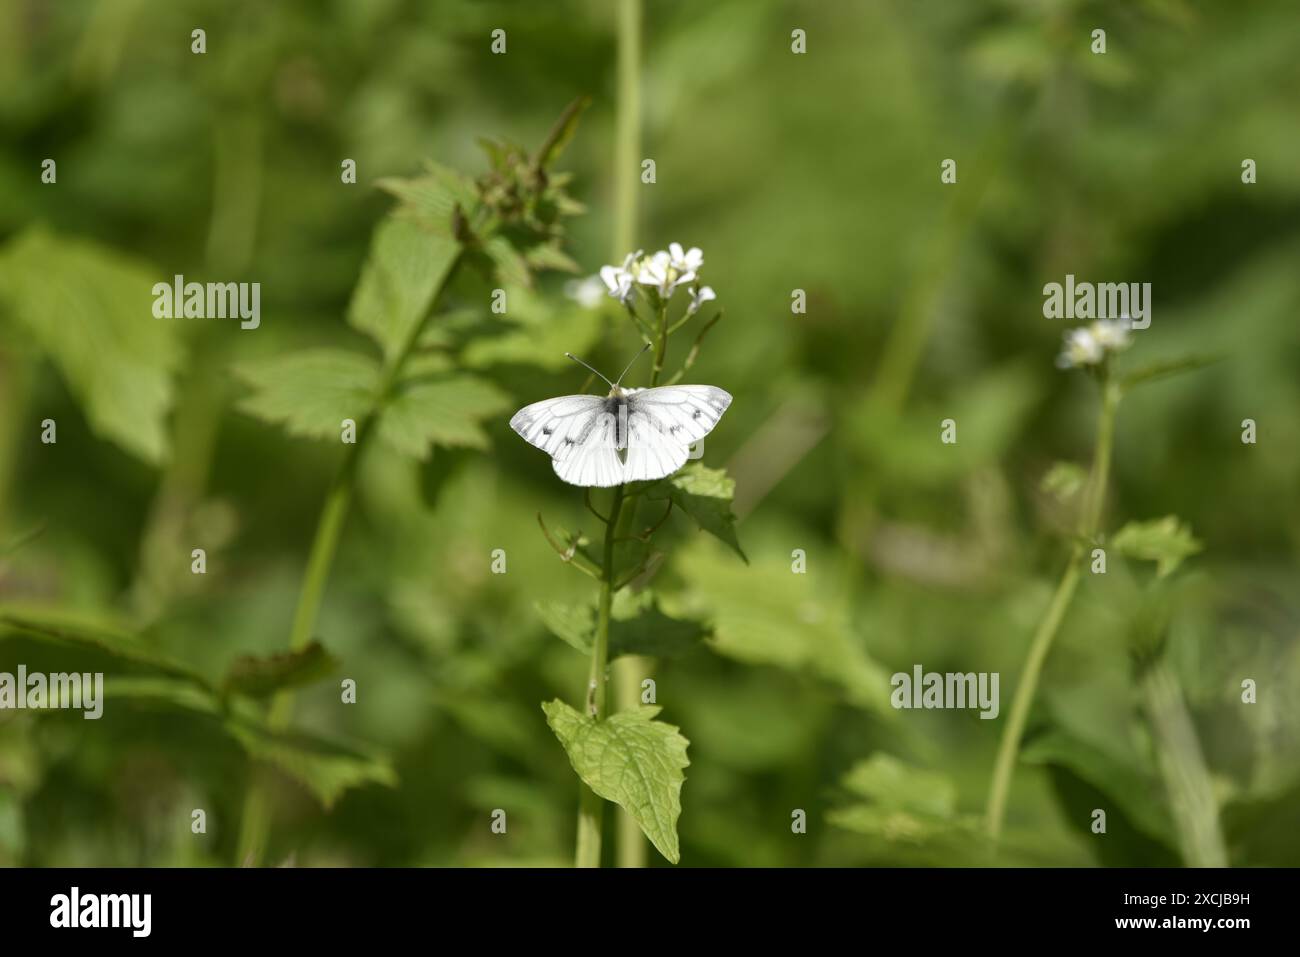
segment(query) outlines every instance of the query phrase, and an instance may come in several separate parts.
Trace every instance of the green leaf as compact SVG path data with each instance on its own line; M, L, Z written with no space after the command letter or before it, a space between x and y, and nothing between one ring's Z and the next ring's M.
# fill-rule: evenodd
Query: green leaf
M478 203L477 190L472 180L455 170L432 161L426 161L427 175L411 178L387 178L377 181L376 185L398 199L404 209L438 234L448 238L454 238L452 219L454 208L458 205L464 210L472 210Z
M699 621L668 616L660 609L656 595L649 589L636 593L621 591L614 596L611 612L610 656L641 655L662 658L674 657L696 650L710 633L707 627Z
M524 257L530 269L538 271L551 270L578 274L581 270L580 265L566 253L558 242L534 244L526 253Z
M1215 354L1186 356L1175 359L1151 362L1121 376L1121 385L1126 389L1138 384L1170 377L1184 372L1199 370L1222 360L1224 356Z
M1088 478L1088 471L1075 463L1060 461L1053 464L1041 481L1041 490L1062 502L1070 500L1086 485Z
M582 114L591 102L590 97L583 96L571 101L553 126L546 139L540 147L534 161L536 166L541 169L546 169L558 158L574 135Z
M555 371L572 368L572 362L565 357L564 352L583 353L592 347L599 337L605 323L599 311L580 308L574 303L555 300L523 287L507 288L509 307L504 330L498 335L476 337L467 343L460 357L463 366L479 369L502 364L529 365Z
M890 844L895 843L918 846L930 846L950 867L954 862L952 853L961 853L968 859L980 860L979 847L983 840L978 818L969 815L961 818L949 819L921 814L899 808L866 803L858 803L830 810L827 814L827 821L835 826L862 834Z
M1118 531L1111 540L1111 545L1122 554L1132 558L1157 562L1157 576L1165 577L1176 569L1186 557L1201 551L1203 545L1192 537L1190 526L1182 524L1176 516L1170 515L1162 518L1143 522L1130 522Z
M279 691L311 683L332 673L338 666L339 661L317 642L312 642L301 650L262 657L254 656L242 656L233 662L221 686L224 692L260 698L269 696Z
M431 381L407 380L383 411L379 425L379 435L396 450L420 459L427 459L432 446L486 448L489 439L479 423L507 410L511 404L509 396L487 381L471 375L460 375Z
M252 758L277 767L304 785L328 810L347 789L373 783L393 787L397 785L397 775L387 760L369 755L333 742L296 732L274 732L245 718L233 717L225 723L226 728Z
M615 595L611 611L610 645L609 656L611 660L624 655L642 655L660 658L675 657L697 649L708 635L708 629L698 621L674 618L663 613L653 592L648 590L633 594L625 590ZM551 601L534 603L545 625L552 633L585 655L590 655L594 644L596 609L592 603L574 605Z
M359 423L376 407L381 372L378 364L368 357L339 350L315 350L281 357L253 360L237 366L236 374L255 389L240 405L242 410L265 420L284 424L290 432L317 438L338 438L342 421L348 417ZM418 356L407 363L410 373L381 410L377 431L396 451L425 460L432 446L485 448L489 441L479 423L509 409L510 398L492 383L471 375L446 376L440 371L446 363L439 356L423 362Z
M349 307L348 320L353 327L373 337L380 346L386 359L391 360L400 353L433 304L434 298L452 269L460 251L460 245L448 235L442 235L414 216L390 215L379 224L373 235L369 255Z
M877 752L869 758L854 765L841 782L846 789L881 806L902 809L939 817L951 817L955 812L958 793L953 782L945 774L911 767L889 754Z
M349 418L359 423L370 413L376 401L380 374L378 363L366 356L340 350L311 350L276 357L248 360L236 366L234 373L254 390L238 404L241 410L269 422L283 424L289 432L314 438L339 437L342 421Z
M221 715L221 704L213 692L192 682L170 677L105 675L105 695L109 700L124 699L143 704L153 704L209 716Z
M831 824L867 836L887 848L890 855L922 852L946 863L980 863L987 859L988 847L980 819L973 815L957 814L957 787L947 775L910 766L890 755L879 752L853 766L841 783L846 789L863 800L831 810L826 817Z
M16 237L0 255L0 304L32 337L60 371L95 434L151 464L160 464L168 455L167 417L174 399L172 373L180 363L179 326L184 320L156 318L152 313L154 284L168 279L158 269L85 240L62 238L38 226Z
M137 635L113 623L92 619L78 613L41 607L10 604L0 611L0 638L15 634L58 645L87 647L127 661L146 666L202 684L203 680L196 672L157 649Z
M547 629L553 634L587 657L592 653L596 618L596 610L592 603L574 604L555 601L536 601L534 606Z
M689 462L682 469L651 487L646 494L651 499L670 498L674 504L693 518L701 529L716 537L736 552L744 561L749 562L739 543L735 530L736 516L730 511L734 493L734 480L727 475L725 470L708 468L697 462Z
M532 285L533 280L527 259L514 246L505 236L497 235L484 242L479 249L486 260L485 270L493 280L503 287L514 286L528 287Z
M676 865L680 858L676 824L681 811L680 794L689 761L686 754L689 743L675 726L652 720L662 709L650 706L614 714L600 721L584 715L558 699L542 705L549 724L566 751L576 773L598 796L624 807L663 856Z
M866 653L864 640L854 630L846 594L822 585L836 575L792 574L788 550L783 554L766 548L752 566L739 566L712 541L704 539L676 552L675 570L688 585L681 602L696 615L712 622L714 635L708 646L719 654L745 663L769 665L798 673L811 673L844 689L847 699L887 720L895 720L899 713L890 706L890 674Z
M1055 765L1068 769L1110 799L1132 824L1148 836L1172 847L1175 843L1163 787L1150 768L1138 766L1135 755L1130 756L1124 748L1112 746L1108 750L1061 727L1052 727L1037 735L1022 748L1020 760L1027 764L1041 766Z

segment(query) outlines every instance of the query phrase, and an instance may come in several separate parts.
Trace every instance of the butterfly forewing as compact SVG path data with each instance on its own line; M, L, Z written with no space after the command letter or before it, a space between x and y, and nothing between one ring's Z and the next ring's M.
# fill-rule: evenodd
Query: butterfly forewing
M511 419L510 426L526 441L554 457L566 457L593 425L596 418L604 408L605 400L599 396L571 395L540 401L529 405L518 411Z
M705 385L680 385L628 391L629 414L641 413L646 415L668 435L685 441L688 445L704 437L713 429L732 401L731 395L721 388Z

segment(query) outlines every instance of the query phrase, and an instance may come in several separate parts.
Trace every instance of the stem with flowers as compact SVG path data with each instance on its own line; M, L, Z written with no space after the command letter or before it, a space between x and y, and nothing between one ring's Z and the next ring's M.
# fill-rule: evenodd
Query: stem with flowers
M1076 539L1064 570L1045 613L1031 641L1022 673L999 744L986 811L986 827L995 843L1001 836L1012 777L1030 710L1045 661L1078 586L1087 549L1098 535L1110 468L1115 419L1122 393L1121 383L1111 374L1110 356L1128 346L1127 324L1101 322L1088 329L1075 329L1066 335L1065 349L1057 362L1062 368L1086 367L1096 375L1101 395L1096 442Z
M1063 368L1084 368L1094 376L1101 390L1094 458L1083 492L1076 533L1066 567L1030 644L1022 674L998 748L986 812L986 830L995 844L1001 836L1012 777L1028 718L1045 661L1079 584L1086 555L1099 536L1112 455L1115 421L1121 399L1133 386L1214 363L1216 356L1194 356L1153 363L1120 376L1112 366L1112 358L1129 346L1130 321L1124 316L1118 320L1101 320L1066 333L1064 348L1056 363ZM1159 771L1169 797L1175 828L1185 861L1194 866L1223 866L1227 861L1212 784L1180 687L1162 656L1163 626L1146 624L1130 649L1137 667L1138 690L1150 727ZM1109 538L1110 547L1131 558L1156 562L1155 583L1172 573L1183 559L1201 547L1175 515L1149 521L1128 523Z
M620 804L639 831L631 835L620 825L619 864L640 866L640 831L674 864L679 858L676 826L687 743L675 727L652 720L659 708L610 708L609 675L611 657L618 654L656 654L653 648L614 647L612 628L616 594L643 579L659 555L652 548L652 538L674 509L671 473L664 477L613 486L608 509L603 513L592 504L589 490L584 499L588 509L604 527L599 561L583 549L587 539L579 533L556 536L538 516L543 532L559 557L598 581L598 594L590 641L590 659L583 711L579 712L557 700L542 706L582 781L575 844L575 867L600 867L602 862L602 829L605 800ZM684 327L705 302L716 298L712 289L699 283L703 253L674 244L647 257L638 251L627 256L621 265L603 266L600 275L610 295L619 300L653 357L647 389L661 385L671 335ZM636 506L647 497L666 500L666 508L653 525L638 532ZM677 382L698 356L702 335L720 319L719 312L702 328L686 358L670 380ZM689 293L675 321L673 303L683 301L678 290ZM620 543L631 543L631 556L621 561ZM626 769L610 774L610 762L623 762ZM731 397L716 389L726 400L714 412L719 416ZM623 394L615 384L610 396Z
M1046 658L1077 588L1088 545L1097 534L1109 469L1115 417L1120 397L1119 385L1104 371L1099 375L1103 395L1092 467L1086 493L1087 502L1077 541L1073 546L1067 564L1043 618L1031 641L1024 668L999 745L988 803L987 822L989 834L995 841L1000 837L1011 780L1028 716Z

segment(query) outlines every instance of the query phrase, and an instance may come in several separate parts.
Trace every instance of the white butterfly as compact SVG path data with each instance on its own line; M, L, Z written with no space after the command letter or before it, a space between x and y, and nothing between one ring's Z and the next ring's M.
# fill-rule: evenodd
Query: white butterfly
M611 487L631 482L663 478L679 469L688 461L690 446L712 431L733 397L721 388L705 385L676 385L644 389L622 389L618 382L612 382L578 358L566 353L612 386L608 396L574 395L543 400L526 406L514 415L509 424L523 439L551 455L554 472L566 483L580 486Z

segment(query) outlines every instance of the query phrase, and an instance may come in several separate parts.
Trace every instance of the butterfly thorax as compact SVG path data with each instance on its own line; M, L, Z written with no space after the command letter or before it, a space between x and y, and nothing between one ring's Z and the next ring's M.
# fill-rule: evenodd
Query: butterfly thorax
M618 386L614 386L604 401L604 413L613 418L615 433L615 444L617 449L622 450L626 448L627 441L628 401L626 393Z

